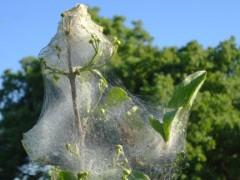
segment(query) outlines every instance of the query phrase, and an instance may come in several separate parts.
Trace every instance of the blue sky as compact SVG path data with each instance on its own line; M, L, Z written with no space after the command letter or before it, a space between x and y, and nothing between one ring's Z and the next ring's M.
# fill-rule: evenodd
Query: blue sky
M142 20L145 28L155 39L154 43L161 47L174 45L175 46L181 46L192 40L197 40L205 46L216 46L221 41L228 38L233 34L236 38L239 45L240 35L240 0L203 0L199 1L189 0L117 0L84 0L80 1L72 0L64 0L60 1L54 0L2 0L0 12L0 51L1 55L0 64L0 75L7 68L15 70L19 69L19 60L24 57L30 55L37 55L40 50L49 42L51 37L55 34L57 24L60 18L60 13L78 3L84 3L93 6L98 6L101 10L100 15L107 17L111 17L114 15L122 15L128 18L127 25L132 20Z

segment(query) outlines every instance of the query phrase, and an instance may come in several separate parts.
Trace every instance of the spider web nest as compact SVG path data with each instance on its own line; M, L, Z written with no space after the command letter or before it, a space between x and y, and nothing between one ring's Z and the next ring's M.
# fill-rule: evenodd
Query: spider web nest
M31 159L46 164L54 165L61 168L75 173L83 171L91 172L91 174L100 175L108 172L113 173L115 178L117 173L123 166L142 171L154 178L159 178L159 174L167 175L172 174L173 164L177 154L183 151L185 138L185 129L188 116L188 111L182 114L181 121L172 124L170 138L167 144L164 140L152 127L149 122L149 117L153 117L161 122L163 119L163 112L171 110L162 107L156 108L146 105L143 101L131 94L122 87L114 85L115 83L106 79L103 75L103 65L109 61L116 50L116 44L109 41L102 33L102 28L92 21L85 5L79 5L62 14L62 19L59 24L58 30L56 34L47 46L39 53L42 60L42 72L44 77L45 91L44 103L42 108L42 112L36 125L24 135L23 144L27 152Z

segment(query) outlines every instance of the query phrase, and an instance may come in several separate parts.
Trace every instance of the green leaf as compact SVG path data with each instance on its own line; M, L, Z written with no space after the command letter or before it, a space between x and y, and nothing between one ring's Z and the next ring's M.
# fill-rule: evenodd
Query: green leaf
M76 175L73 173L69 171L61 170L58 168L54 168L51 170L50 177L51 175L51 179L62 180L87 180L89 175L89 173L87 172L81 172Z
M58 175L58 176L57 180L77 180L77 177L72 173L68 171L60 171Z
M65 146L66 150L72 154L77 157L80 157L80 151L77 145L78 144L66 144Z
M150 180L150 178L145 174L139 171L133 170L128 178L128 180Z
M89 173L87 172L82 172L78 174L77 173L78 180L87 180L89 175Z
M150 123L153 128L154 129L161 135L165 142L169 140L171 129L172 122L175 120L180 121L183 114L184 113L192 106L194 100L206 77L206 71L199 71L197 72L192 74L186 77L184 81L179 85L177 86L169 103L168 108L172 108L176 110L166 112L163 117L163 121L162 123L156 119L152 117L149 118Z
M109 91L107 96L105 100L105 105L110 106L114 106L119 104L125 101L130 99L130 98L125 90L119 87L112 87Z
M52 74L54 75L52 76L55 81L57 81L61 78L56 74Z
M167 142L169 139L170 134L171 126L173 120L178 117L178 113L180 112L181 108L178 109L180 110L176 110L168 112L165 113L163 118L163 122L161 122L153 117L150 117L149 119L150 123L153 128L154 129L161 135L165 142Z
M170 101L168 105L169 108L175 108L188 106L191 107L196 96L199 90L203 84L206 78L206 71L198 71L186 77L182 83L176 87L176 88Z

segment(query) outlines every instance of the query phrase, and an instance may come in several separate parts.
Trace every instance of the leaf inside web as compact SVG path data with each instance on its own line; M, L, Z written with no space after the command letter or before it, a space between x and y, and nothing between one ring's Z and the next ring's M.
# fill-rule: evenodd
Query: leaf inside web
M152 117L149 118L150 123L153 128L154 129L161 135L165 142L168 142L170 135L172 122L175 121L180 121L183 113L186 113L192 105L194 100L195 99L197 94L204 82L206 78L206 71L198 71L186 77L184 81L176 87L176 88L170 101L169 100L168 108L172 109L174 110L164 113L163 119L163 123L158 120Z

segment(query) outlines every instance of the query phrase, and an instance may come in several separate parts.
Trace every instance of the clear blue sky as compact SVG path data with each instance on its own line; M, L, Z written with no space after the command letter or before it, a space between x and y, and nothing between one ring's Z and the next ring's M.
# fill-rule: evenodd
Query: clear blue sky
M84 0L80 1L70 0L18 0L1 0L0 21L0 75L6 67L14 70L19 69L19 60L24 57L30 55L37 55L40 50L47 44L56 31L57 24L60 18L60 13L78 3L84 3L93 6L97 6L101 8L101 16L110 17L114 15L122 15L128 18L127 25L132 20L142 20L145 28L155 39L154 43L161 47L175 45L180 46L185 44L191 40L197 40L205 46L216 46L218 42L228 38L233 34L240 43L240 0L201 0L197 1L191 0L105 0Z

